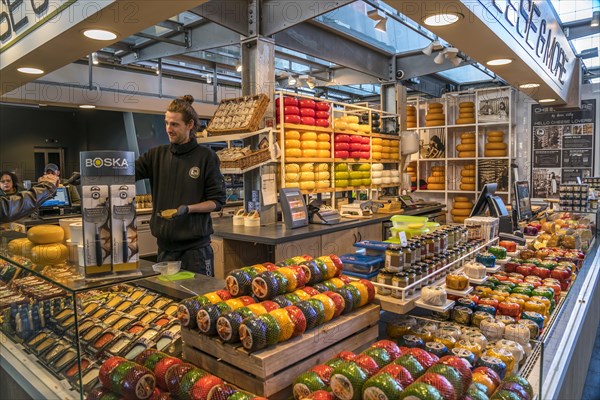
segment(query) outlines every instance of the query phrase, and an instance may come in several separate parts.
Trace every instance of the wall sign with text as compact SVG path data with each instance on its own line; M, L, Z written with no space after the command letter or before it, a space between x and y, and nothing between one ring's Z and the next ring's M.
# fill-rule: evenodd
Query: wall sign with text
M576 183L577 176L582 178L591 176L593 172L595 156L594 142L596 99L582 100L580 109L572 110L557 110L552 107L544 107L536 104L532 106L531 128L532 136L531 178L533 198L558 198L558 191L560 183Z

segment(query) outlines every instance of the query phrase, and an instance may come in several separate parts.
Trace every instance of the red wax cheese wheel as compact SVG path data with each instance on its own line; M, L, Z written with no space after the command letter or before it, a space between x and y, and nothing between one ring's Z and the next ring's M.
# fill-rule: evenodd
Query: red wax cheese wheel
M295 124L300 124L301 122L302 121L300 116L298 115L285 115L284 118L284 123Z
M300 110L298 107L294 106L285 106L284 109L284 115L298 115L300 114Z

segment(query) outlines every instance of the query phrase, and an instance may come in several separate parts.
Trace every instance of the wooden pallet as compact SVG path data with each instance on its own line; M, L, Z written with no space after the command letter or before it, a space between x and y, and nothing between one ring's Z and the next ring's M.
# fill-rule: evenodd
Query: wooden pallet
M251 354L240 345L230 345L182 327L182 334L184 342L184 358L200 367L245 390L273 400L290 398L293 379L303 372L318 364L326 361L342 350L357 351L364 349L378 338L379 306L371 304L364 307L351 314L340 317L316 329L284 343Z

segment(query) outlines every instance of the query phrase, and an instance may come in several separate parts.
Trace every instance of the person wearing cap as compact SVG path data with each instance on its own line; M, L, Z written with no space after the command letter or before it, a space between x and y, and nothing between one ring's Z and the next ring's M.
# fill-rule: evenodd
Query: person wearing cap
M68 183L67 180L61 180L60 175L61 171L57 165L53 163L50 163L45 166L44 172L44 176L48 175L52 175L58 177L60 182L59 186L63 186L67 188L69 195L70 201L72 205L81 205L81 199L79 193L76 188L76 187Z
M151 149L136 160L136 180L149 179L151 184L153 212L150 223L152 234L157 238L158 250L158 261L181 261L183 269L214 277L214 255L210 244L213 228L210 213L221 209L226 200L225 182L220 170L219 158L214 151L197 143L194 136L199 126L198 116L192 105L194 97L187 95L172 101L165 114L165 124L170 144L156 147Z
M6 223L15 221L28 216L33 212L44 202L53 196L56 190L58 183L58 177L54 175L43 175L37 184L33 185L31 189L10 195L0 195L0 223Z

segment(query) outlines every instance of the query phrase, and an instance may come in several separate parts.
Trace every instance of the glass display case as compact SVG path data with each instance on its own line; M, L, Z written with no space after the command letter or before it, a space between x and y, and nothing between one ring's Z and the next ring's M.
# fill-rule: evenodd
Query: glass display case
M2 368L33 398L85 398L87 393L97 385L100 365L110 356L118 355L130 360L147 348L154 348L172 355L179 355L181 351L180 325L177 316L178 301L143 286L146 281L159 281L151 278L158 274L152 270L150 262L141 262L141 269L119 277L85 279L79 273L78 268L68 264L38 266L25 257L16 255L10 241L2 240L5 245L0 253L0 358Z

